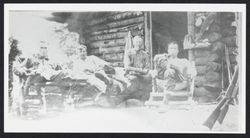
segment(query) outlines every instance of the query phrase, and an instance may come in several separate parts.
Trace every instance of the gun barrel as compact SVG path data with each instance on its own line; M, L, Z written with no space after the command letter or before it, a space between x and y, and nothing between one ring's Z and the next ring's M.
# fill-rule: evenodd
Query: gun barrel
M222 122L224 120L223 115L225 113L226 115L227 110L228 110L226 106L227 103L226 103L229 99L227 98L231 98L233 93L233 90L235 86L238 79L238 65L237 67L232 78L232 80L229 85L226 92L226 96L220 101L218 105L215 109L210 115L206 121L205 121L203 125L208 127L208 128L212 129L216 121L219 117L221 113L223 105L224 107L225 105L224 109L224 112L221 116L220 119L221 117L220 121Z

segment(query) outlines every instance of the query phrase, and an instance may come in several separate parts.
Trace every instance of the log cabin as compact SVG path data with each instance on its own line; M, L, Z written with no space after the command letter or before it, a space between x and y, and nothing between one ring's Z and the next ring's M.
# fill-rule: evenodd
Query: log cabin
M208 99L215 99L219 96L220 92L228 86L228 73L226 69L225 51L223 47L227 47L229 52L230 68L232 71L237 63L238 50L241 45L241 28L240 24L241 20L241 13L221 12L167 12L123 11L121 12L93 12L53 13L54 17L49 19L50 20L68 24L68 29L73 32L77 32L80 36L80 43L84 43L88 48L88 53L91 55L95 55L119 67L123 67L123 59L127 36L129 30L132 34L132 36L141 35L144 39L144 49L150 54L151 62L151 69L153 66L152 58L157 54L166 52L168 43L172 40L178 41L180 51L179 56L181 58L186 58L195 62L198 75L195 80L195 96L198 97ZM188 34L192 36L194 43L199 41L199 39L203 40L207 39L210 45L202 46L198 45L192 48L187 48L183 47L183 41L186 34Z

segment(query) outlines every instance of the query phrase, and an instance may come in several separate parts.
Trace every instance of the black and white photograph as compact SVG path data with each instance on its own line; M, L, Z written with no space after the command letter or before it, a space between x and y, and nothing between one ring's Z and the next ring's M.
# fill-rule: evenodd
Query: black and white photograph
M242 4L4 4L4 11L4 76L4 132L17 132L46 133L55 132L66 133L71 132L76 133L97 132L126 133L231 133L244 134L246 130L246 104L245 75L246 57L245 53L246 47L246 5Z

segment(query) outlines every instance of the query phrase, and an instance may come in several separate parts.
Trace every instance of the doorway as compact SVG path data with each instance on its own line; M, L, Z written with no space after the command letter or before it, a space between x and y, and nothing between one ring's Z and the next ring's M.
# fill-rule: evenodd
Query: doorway
M171 41L175 41L178 43L179 47L179 52L178 57L181 58L188 58L188 52L183 50L183 42L184 38L187 33L187 13L185 12L152 12L152 43L153 49L152 47L154 57L156 54L165 53L167 52L167 47L169 42Z

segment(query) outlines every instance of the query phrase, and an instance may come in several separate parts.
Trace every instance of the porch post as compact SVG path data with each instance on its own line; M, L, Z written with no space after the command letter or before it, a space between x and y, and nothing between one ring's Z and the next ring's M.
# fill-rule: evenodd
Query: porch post
M145 20L144 18L145 28L145 51L149 53L150 59L150 68L153 69L153 59L152 44L152 19L151 15L152 16L151 12L144 12L144 16Z
M187 19L188 21L187 22L188 34L192 36L193 40L195 37L194 27L195 21L195 16L194 12L188 12L187 15ZM190 49L188 51L188 57L190 61L194 61L194 58L193 51L194 50Z

